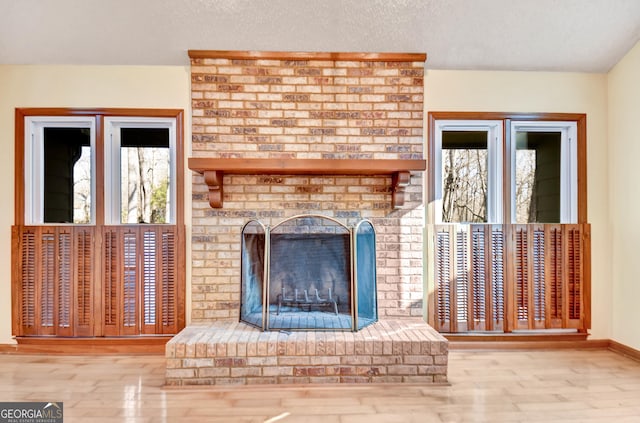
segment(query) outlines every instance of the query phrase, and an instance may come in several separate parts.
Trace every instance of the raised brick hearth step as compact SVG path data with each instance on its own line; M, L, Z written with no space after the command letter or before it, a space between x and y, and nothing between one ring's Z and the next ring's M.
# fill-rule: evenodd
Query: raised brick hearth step
M268 384L322 383L447 383L448 341L424 322L417 319L398 319L381 321L358 332L264 332L242 323L230 321L220 321L204 326L188 326L166 344L167 365L166 386Z

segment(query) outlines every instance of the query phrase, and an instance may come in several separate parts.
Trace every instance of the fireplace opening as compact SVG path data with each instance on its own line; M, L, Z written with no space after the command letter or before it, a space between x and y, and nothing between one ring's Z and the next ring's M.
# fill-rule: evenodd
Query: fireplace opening
M370 221L364 219L351 228L335 219L319 215L301 215L292 217L272 227L266 226L256 220L249 221L242 229L242 263L240 320L264 330L315 330L356 331L377 321L375 229Z

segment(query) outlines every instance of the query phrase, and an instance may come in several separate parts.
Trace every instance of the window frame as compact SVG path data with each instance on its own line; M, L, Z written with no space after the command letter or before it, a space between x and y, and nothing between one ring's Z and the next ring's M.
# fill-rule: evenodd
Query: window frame
M529 121L515 121L510 122L510 150L511 170L516 168L516 150L515 141L517 132L559 132L561 136L560 171L560 223L577 223L578 206L577 195L577 187L578 183L577 172L577 122ZM515 197L516 187L516 174L513 170L510 174L510 182L511 222L516 223Z
M588 223L587 204L587 179L586 114L574 113L518 113L496 112L441 112L428 112L428 140L427 145L428 161L431 165L427 175L426 193L427 203L427 218L429 223L434 224L442 223L436 219L438 203L436 194L437 182L434 168L437 159L436 148L437 130L439 126L439 121L474 121L499 120L503 122L503 147L502 157L507 159L503 161L503 173L502 177L504 198L511 198L513 189L511 181L511 172L513 164L511 157L516 146L511 147L512 134L510 129L513 123L522 124L546 122L552 126L561 126L568 123L575 124L575 140L575 164L570 171L575 173L575 206L571 213L576 216L572 223ZM515 223L513 217L514 213L511 201L502 201L502 208L503 221L495 223L504 224Z
M184 111L180 109L147 109L109 108L15 108L15 140L14 217L15 225L19 226L30 225L58 225L58 223L35 223L27 218L26 178L27 159L26 155L27 135L30 129L27 125L27 119L35 117L45 117L52 120L70 121L76 118L95 121L95 153L92 158L92 174L95 185L92 194L92 200L95 205L92 210L93 218L91 224L76 224L101 226L105 224L105 199L104 184L96 181L104 182L106 169L104 161L105 149L104 131L105 123L105 118L110 117L121 119L126 117L135 119L158 118L175 119L175 211L175 217L170 224L184 226L184 197L185 193L184 180ZM77 225L72 223L63 225Z
M105 140L108 140L104 155L104 169L111 171L111 176L104 179L105 190L104 194L105 202L105 223L111 225L130 225L131 223L121 222L122 199L121 162L121 153L120 128L160 128L169 130L169 151L170 161L169 165L170 179L169 187L170 215L168 221L163 224L174 224L176 219L177 187L176 127L177 123L175 118L147 117L104 117L104 128Z
M90 130L91 165L91 215L89 225L95 224L96 214L96 153L96 123L95 118L89 117L65 116L27 116L25 120L24 143L24 184L25 212L23 217L27 225L75 225L75 222L44 222L44 128L85 128Z
M498 120L475 120L471 122L467 120L438 120L436 124L434 144L434 158L433 163L435 198L434 218L436 223L443 223L442 218L442 131L487 131L487 180L487 223L500 223L503 219L502 210L503 193L502 186L502 174L499 170L503 161L503 122Z

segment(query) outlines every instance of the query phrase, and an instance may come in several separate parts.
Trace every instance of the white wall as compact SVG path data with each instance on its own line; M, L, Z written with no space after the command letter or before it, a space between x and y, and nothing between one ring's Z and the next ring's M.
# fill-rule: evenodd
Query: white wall
M612 276L609 282L613 292L612 317L612 339L631 347L640 350L640 265L640 185L640 131L638 127L640 120L640 42L610 71L608 80L609 104L608 116L609 160L610 176L609 180L612 239L613 248L609 257L612 267Z
M588 220L592 225L592 322L591 339L610 338L612 305L611 297L610 220L608 207L607 114L607 76L603 74L556 73L534 72L458 71L428 70L425 75L425 111L453 111L586 113L587 123Z
M11 343L11 262L11 226L14 222L14 112L16 107L96 107L129 108L169 108L185 110L185 152L190 152L190 76L188 67L67 66L0 66L0 163L0 197L6 205L0 209L0 251L0 344ZM185 194L185 211L188 223L191 209L190 184L186 184L189 190ZM191 181L190 171L186 170L186 180Z

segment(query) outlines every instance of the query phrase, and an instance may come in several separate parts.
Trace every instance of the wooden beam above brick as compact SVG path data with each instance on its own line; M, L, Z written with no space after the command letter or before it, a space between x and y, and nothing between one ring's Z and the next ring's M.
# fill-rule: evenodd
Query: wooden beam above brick
M405 188L409 184L411 171L426 171L426 160L410 160L376 159L372 160L356 159L352 160L346 159L270 159L248 158L211 158L191 157L188 164L190 169L204 175L205 181L209 189L209 202L212 208L222 208L223 192L223 174L267 174L292 175L392 175L392 207L397 208L404 206L404 196Z
M189 50L188 54L191 59L221 58L225 59L244 60L311 60L334 61L370 61L393 62L425 62L427 57L426 53L374 53L352 52L299 52L265 51L235 51L213 50Z

